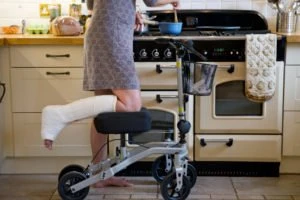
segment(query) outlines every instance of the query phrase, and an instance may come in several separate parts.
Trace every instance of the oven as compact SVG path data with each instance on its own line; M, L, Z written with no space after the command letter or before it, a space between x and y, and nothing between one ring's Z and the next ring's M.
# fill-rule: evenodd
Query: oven
M246 67L244 62L217 62L218 67L215 76L212 93L210 96L201 96L195 98L195 133L216 134L231 134L235 133L246 134L282 134L283 94L283 77L284 63L279 61L276 66L277 70L276 83L277 85L274 96L268 101L260 103L250 101L245 95L245 72Z
M183 62L193 70L189 71L189 79L196 80L201 76L196 69L204 63L218 65L216 70L211 89L211 94L206 96L195 96L186 94L186 108L187 118L193 127L187 135L190 160L197 169L198 175L239 176L278 176L281 158L282 142L283 84L283 77L286 43L286 37L277 35L276 58L276 87L274 96L269 100L262 103L253 102L247 99L245 93L246 61L246 34L265 34L270 33L266 19L259 13L255 11L239 10L178 10L178 19L183 22L182 33L178 36L166 36L159 33L158 27L150 26L148 32L135 36L134 45L134 56L136 67L141 83L143 103L146 107L153 110L153 116L157 112L173 115L174 123L169 123L170 129L164 133L136 136L127 136L127 145L130 149L139 143L151 141L162 141L166 139L176 139L177 101L176 97L177 93L175 57L174 49L169 44L155 43L157 38L186 41L198 52L205 56L208 60L204 61L194 55L186 53L183 58ZM173 11L148 11L149 17L156 17L156 21L173 21ZM135 175L136 170L140 172L149 167L140 164L133 166L131 173L127 171L128 174ZM117 145L113 143L109 148L113 153ZM153 125L154 133L160 132ZM163 120L164 114L157 120Z

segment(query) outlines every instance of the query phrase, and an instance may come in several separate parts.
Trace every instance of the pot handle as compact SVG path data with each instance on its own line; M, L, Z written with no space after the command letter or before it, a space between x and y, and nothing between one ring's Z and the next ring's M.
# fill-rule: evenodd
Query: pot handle
M145 19L143 19L143 23L145 24L154 25L159 25L159 23L160 22L151 20Z
M6 90L5 83L1 83L0 81L0 86L3 88L2 93L0 97L0 103L1 103L4 97Z

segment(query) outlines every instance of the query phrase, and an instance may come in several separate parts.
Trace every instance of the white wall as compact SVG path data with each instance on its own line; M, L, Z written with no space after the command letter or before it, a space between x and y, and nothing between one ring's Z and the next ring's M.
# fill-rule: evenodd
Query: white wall
M39 16L39 3L50 3L54 1L62 4L62 12L64 15L68 14L68 5L73 1L69 0L0 0L0 26L6 25L10 25L14 24L21 25L21 20L26 19L27 23L34 23L42 21L43 22L48 23L49 19L41 18ZM267 0L181 0L183 9L235 9L256 10L263 14L269 22L270 29L275 31L276 12L268 5ZM142 9L149 9L143 4L143 0L136 0L138 5ZM84 5L84 12L86 11L86 7ZM79 3L82 1L78 0L76 1ZM163 7L167 9L171 7Z

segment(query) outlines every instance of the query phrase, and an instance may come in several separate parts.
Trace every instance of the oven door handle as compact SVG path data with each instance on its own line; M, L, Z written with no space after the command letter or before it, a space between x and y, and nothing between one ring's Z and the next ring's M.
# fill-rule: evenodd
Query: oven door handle
M235 65L233 64L229 64L231 65L218 65L218 68L227 69L227 72L231 74L232 73L235 71Z
M233 140L232 138L226 139L207 139L201 138L200 140L200 144L203 148L204 147L208 144L206 143L224 143L227 145L225 146L231 147L233 144Z
M158 94L157 93L156 98L157 103L162 103L163 101L163 99L168 99L173 98L171 99L178 98L178 96L176 95L162 95Z
M157 64L156 67L156 72L159 74L163 72L162 68L163 69L169 69L167 70L172 69L172 70L176 69L176 66L175 65L163 66L159 65L161 64Z
M172 99L176 98L177 100L178 96L179 95L163 95L157 94L156 97L156 102L158 103L162 103L163 101L163 99L169 99L173 98ZM188 95L184 95L184 103L187 103L189 101L189 97Z

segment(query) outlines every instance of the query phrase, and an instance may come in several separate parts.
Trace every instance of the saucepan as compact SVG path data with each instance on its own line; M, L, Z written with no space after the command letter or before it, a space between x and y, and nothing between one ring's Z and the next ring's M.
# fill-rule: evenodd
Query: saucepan
M145 25L146 24L153 25L158 25L160 32L160 33L164 34L173 35L179 35L181 33L182 29L182 22L161 22L150 20L144 20Z

